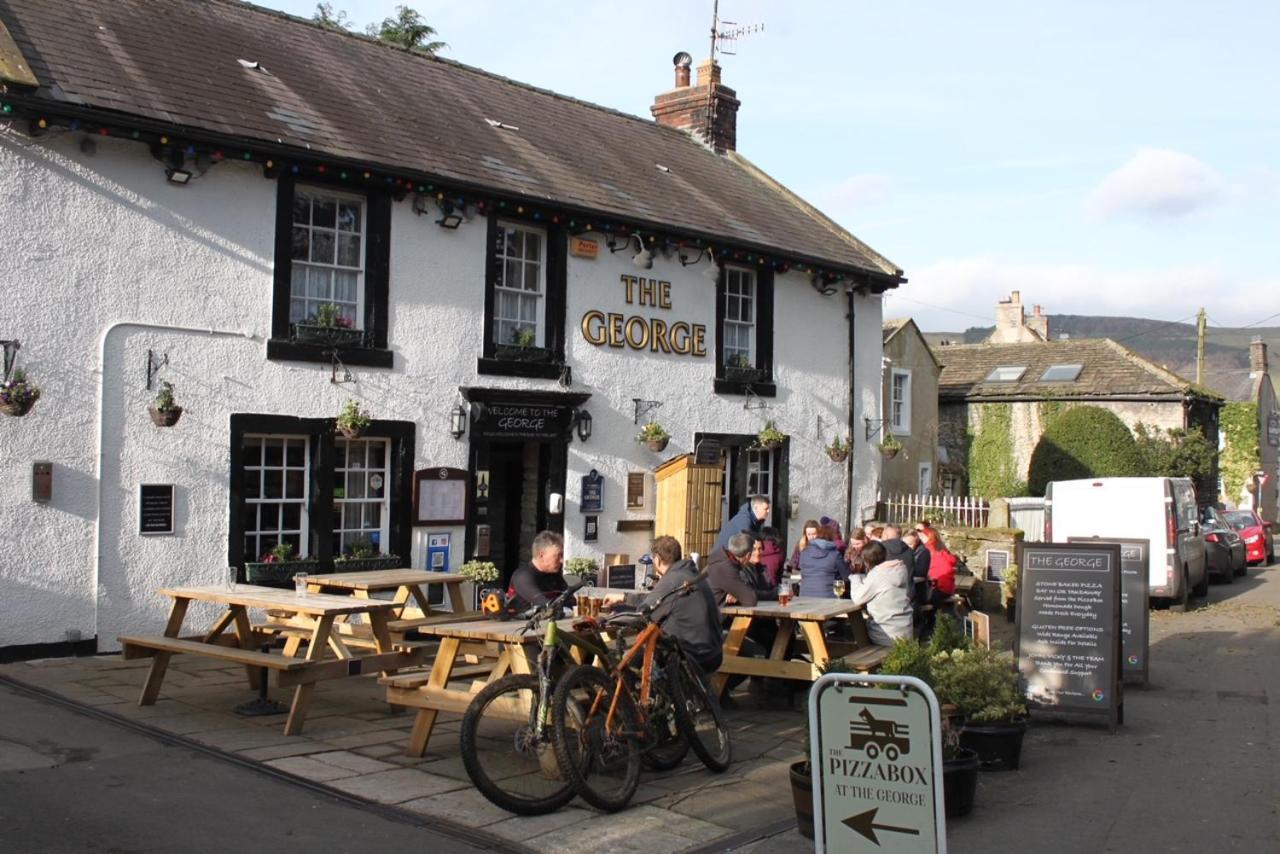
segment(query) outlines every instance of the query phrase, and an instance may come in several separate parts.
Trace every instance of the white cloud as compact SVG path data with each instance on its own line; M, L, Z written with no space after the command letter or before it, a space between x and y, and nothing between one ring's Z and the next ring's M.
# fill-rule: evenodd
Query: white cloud
M1142 317L1174 321L1194 314L1202 304L1208 309L1214 324L1237 325L1258 319L1258 306L1274 304L1272 296L1280 287L1280 280L1248 279L1219 269L1199 267L1136 271L1101 270L1081 265L1048 266L1007 262L992 258L948 259L910 272L908 284L886 294L885 317L912 316L925 331L959 331L968 327L993 325L995 304L1017 289L1029 314L1034 304L1041 304L1045 313Z
M891 179L881 174L866 173L853 176L833 186L825 188L817 193L819 207L842 212L866 208L885 203L894 196L894 188Z
M1129 161L1105 177L1090 195L1090 207L1096 213L1105 217L1128 214L1152 217L1179 217L1201 210L1217 201L1222 192L1224 183L1221 176L1202 162L1187 154L1169 150L1148 148L1139 150Z

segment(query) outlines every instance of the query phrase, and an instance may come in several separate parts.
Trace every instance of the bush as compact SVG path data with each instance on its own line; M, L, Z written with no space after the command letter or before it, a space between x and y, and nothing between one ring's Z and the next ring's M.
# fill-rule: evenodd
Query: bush
M920 679L926 683L932 685L932 662L933 653L914 638L898 638L882 663L879 672L883 675L913 676Z
M979 723L1008 721L1026 714L1026 708L1017 673L1012 669L1012 662L989 649L979 647L971 650L958 650L936 656L932 664L934 690L940 704L953 703L969 722Z
M1144 476L1158 477L1185 477L1195 480L1211 474L1216 453L1199 427L1169 429L1163 430L1140 423L1136 427L1136 442Z
M972 642L965 634L961 622L952 616L945 614L939 614L936 620L935 627L928 646L929 655L934 655L959 649L966 650L972 648Z
M1054 419L1043 434L1032 455L1029 471L1029 487L1032 494L1042 496L1049 481L1099 477L1122 477L1141 476L1143 472L1137 445L1131 432L1115 414L1095 406L1081 406L1070 409Z

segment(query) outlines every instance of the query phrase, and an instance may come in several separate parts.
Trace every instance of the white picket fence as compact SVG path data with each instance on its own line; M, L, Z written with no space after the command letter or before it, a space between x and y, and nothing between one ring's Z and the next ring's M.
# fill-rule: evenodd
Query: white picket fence
M985 499L967 496L933 495L898 495L886 497L882 502L885 521L895 524L910 524L924 518L938 518L943 525L969 527L986 527L990 507Z

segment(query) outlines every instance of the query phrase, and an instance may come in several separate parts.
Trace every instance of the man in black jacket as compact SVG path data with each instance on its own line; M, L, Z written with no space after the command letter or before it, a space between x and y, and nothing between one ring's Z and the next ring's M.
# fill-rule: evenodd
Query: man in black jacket
M532 543L530 561L520 566L511 577L508 599L518 611L547 604L568 588L563 573L563 537L551 531L543 531L536 535Z
M680 640L682 648L707 674L715 673L722 661L722 641L719 615L711 588L706 579L698 580L691 593L671 595L653 611L653 620L661 622L664 633ZM644 599L644 604L653 605L669 592L698 577L698 567L690 560L682 559L682 547L673 536L657 537L651 547L654 569L659 581Z
M730 538L735 534L744 533L755 535L761 530L769 516L771 505L767 497L760 495L754 495L740 507L738 511L720 530L714 550L718 551L727 547Z

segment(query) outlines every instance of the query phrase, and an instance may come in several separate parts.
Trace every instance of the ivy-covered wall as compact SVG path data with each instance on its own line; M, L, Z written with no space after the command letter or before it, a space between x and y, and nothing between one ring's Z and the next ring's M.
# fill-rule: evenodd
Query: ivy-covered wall
M1221 410L1219 425L1225 445L1220 455L1219 468L1225 497L1231 501L1238 501L1246 481L1260 468L1258 405L1253 402L1228 403Z
M988 498L1026 495L1026 482L1020 478L1014 450L1012 403L993 403L977 406L977 427L973 432L968 455L969 494Z

